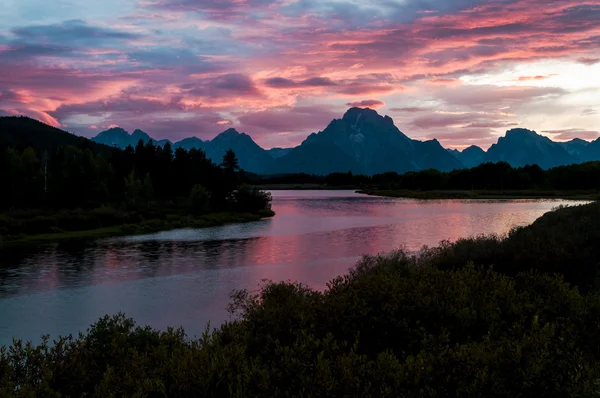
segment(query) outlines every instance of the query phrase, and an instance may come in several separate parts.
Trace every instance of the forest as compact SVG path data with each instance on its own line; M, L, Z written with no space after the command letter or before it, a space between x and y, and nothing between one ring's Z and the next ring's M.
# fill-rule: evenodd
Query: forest
M242 184L244 177L236 156L231 150L226 153L221 164L216 165L200 150L172 149L169 144L162 147L140 141L135 148L95 150L88 140L83 140L78 146L68 145L47 149L35 149L30 145L0 146L0 180L7 189L0 197L0 236L9 237L46 233L94 229L119 225L130 225L122 232L135 232L131 225L145 224L146 230L193 225L198 218L210 214L231 214L220 221L245 220L239 214L254 214L249 219L271 215L269 194ZM220 219L208 217L209 224L218 224Z
M233 291L229 307L234 319L197 337L187 336L182 329L157 330L137 324L123 314L103 317L79 336L45 337L39 346L17 340L0 351L0 396L13 397L47 396L218 397L364 396L369 397L591 397L600 394L600 244L600 203L556 209L526 227L518 227L505 236L485 236L464 239L411 253L402 250L386 255L366 256L349 272L330 281L322 292L293 282L265 283L260 291Z

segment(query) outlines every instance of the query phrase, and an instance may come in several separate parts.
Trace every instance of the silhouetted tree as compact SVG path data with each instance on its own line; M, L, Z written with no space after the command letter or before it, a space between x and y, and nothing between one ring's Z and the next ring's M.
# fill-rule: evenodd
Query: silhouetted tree
M238 159L233 150L229 149L230 150L227 150L223 158L223 160L221 164L221 167L223 167L227 174L232 175L236 173L236 172L240 170L239 163Z

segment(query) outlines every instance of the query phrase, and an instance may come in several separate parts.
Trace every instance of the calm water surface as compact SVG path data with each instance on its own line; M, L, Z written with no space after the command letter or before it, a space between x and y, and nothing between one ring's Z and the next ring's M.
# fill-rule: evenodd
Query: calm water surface
M37 341L43 332L55 336L84 330L101 316L122 311L139 322L155 327L184 326L189 335L199 335L209 321L215 327L229 318L226 309L229 292L242 288L256 289L264 279L301 281L321 290L331 278L345 272L363 254L376 254L403 247L413 251L446 239L450 240L485 233L504 233L514 226L527 225L557 205L578 203L561 200L477 200L421 201L406 199L368 197L348 191L274 191L273 207L277 214L274 218L257 222L197 230L186 229L141 236L105 239L82 244L55 244L18 252L0 253L0 345L10 343L12 336Z

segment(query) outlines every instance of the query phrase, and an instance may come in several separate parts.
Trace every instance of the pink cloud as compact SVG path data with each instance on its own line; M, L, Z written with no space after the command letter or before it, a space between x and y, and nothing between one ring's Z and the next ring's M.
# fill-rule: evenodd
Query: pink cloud
M600 62L600 58L592 58L586 57L582 57L577 60L578 62L588 66L594 65Z
M347 106L352 107L372 108L375 109L385 106L385 102L379 100L373 99L369 100L365 100L352 102L346 104Z
M423 112L432 111L430 108L422 107L405 107L401 108L390 108L389 110L393 112L397 112L416 113Z
M111 20L98 27L81 21L38 27L14 27L0 46L0 108L25 113L55 124L67 124L83 131L111 123L150 128L165 136L188 134L213 134L223 121L228 121L273 142L284 137L280 132L299 133L320 129L343 111L342 104L377 107L386 103L420 134L451 133L447 141L480 133L482 142L488 139L489 129L506 127L535 111L536 103L553 101L570 93L559 87L501 87L490 85L470 85L460 78L502 72L515 65L550 59L561 59L588 65L598 64L600 44L599 5L597 0L507 0L451 1L427 5L436 12L424 12L412 2L388 9L376 3L341 3L334 7L315 7L311 1L279 2L268 0L151 0L142 2L134 14L123 16L124 28L109 28ZM520 82L545 80L553 74L517 77ZM340 106L319 109L316 104L332 103ZM411 106L406 96L427 107ZM501 109L519 116L499 115ZM594 112L584 113L590 121ZM573 114L581 115L581 106Z
M536 81L548 79L552 77L557 76L557 74L551 74L550 75L546 75L526 76L520 76L518 79L518 81Z
M553 136L552 138L559 141L566 141L571 140L575 138L580 138L586 140L593 140L600 137L600 132L598 131L573 128L569 129L547 130L542 132Z

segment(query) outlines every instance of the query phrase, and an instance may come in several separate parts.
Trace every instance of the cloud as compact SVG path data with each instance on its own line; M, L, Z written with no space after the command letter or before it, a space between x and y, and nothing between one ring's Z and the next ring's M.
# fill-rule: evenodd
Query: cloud
M187 83L179 86L185 94L204 98L214 99L248 97L256 97L262 95L253 81L248 75L238 73L229 73L216 76L203 78L193 83Z
M422 129L427 129L440 127L457 126L462 126L467 124L473 121L473 115L468 113L464 114L446 114L435 113L426 115L415 118L411 123L414 127Z
M334 118L339 117L339 113L324 105L312 105L310 106L301 106L275 109L244 114L238 118L239 123L245 129L255 131L262 133L303 132L309 133L315 131L325 128Z
M82 20L70 20L59 24L43 25L37 25L13 28L11 32L20 41L53 43L57 44L66 45L101 46L113 41L130 40L137 39L142 37L139 33L131 32L120 29L109 28L91 25Z
M159 8L174 11L194 12L199 13L209 19L222 20L242 19L247 18L247 14L253 12L257 12L275 3L275 0L182 0L158 0L153 5Z
M581 115L584 116L589 116L594 115L598 113L597 110L591 108L587 108L583 110L582 109Z
M298 81L281 77L273 77L265 80L265 85L274 88L281 88L285 89L290 88L298 88L323 87L334 86L337 84L329 78L321 77L314 77Z
M464 128L476 128L480 129L487 128L491 129L495 128L499 128L514 127L519 125L520 124L514 122L510 122L495 120L490 121L476 122L475 122L467 124Z
M350 107L365 107L377 109L383 106L385 106L385 102L379 100L373 99L369 100L365 100L347 103L346 105Z
M450 128L451 129L459 130L464 134L473 134L466 131L493 131L493 129L497 129L518 126L518 123L508 120L506 115L499 113L473 112L449 112L440 111L416 117L412 120L411 124L414 128L427 131L434 129Z
M430 111L432 110L430 108L422 107L403 107L401 108L390 108L389 110L393 112L401 112L414 113Z
M575 138L580 138L586 140L593 140L599 137L600 133L599 131L582 129L574 128L569 129L545 130L542 133L551 134L553 139L561 141L571 140Z
M580 57L582 58L578 58L578 62L588 66L595 65L595 64L600 63L600 58Z
M556 74L548 74L550 75L546 75L526 76L520 76L518 79L518 81L534 81L545 80L555 76L559 76Z
M566 94L567 90L557 87L522 87L482 85L465 85L454 88L450 88L442 90L438 93L438 97L447 103L453 105L469 106L469 107L482 109L483 106L501 106L520 103L543 98L556 98Z
M344 104L361 104L374 97L402 117L402 123L414 127L414 135L438 134L454 144L460 136L476 144L475 134L480 133L482 143L511 123L527 124L539 129L576 124L582 129L593 131L598 123L596 111L588 108L600 95L590 87L586 92L574 88L567 77L577 72L577 81L594 81L600 46L599 4L593 0L449 0L445 1L397 0L376 1L318 0L104 0L105 8L118 6L118 12L101 11L100 6L68 0L57 0L54 12L35 12L35 0L23 0L8 6L10 18L3 19L0 34L0 109L21 112L81 129L112 124L146 124L155 119L157 131L168 133L167 122L179 127L171 133L192 132L194 123L212 134L222 120L258 133L264 143L300 141L304 133L321 127L343 110ZM15 9L27 16L27 23L17 17ZM323 111L315 104L331 104ZM560 78L546 80L559 72Z

